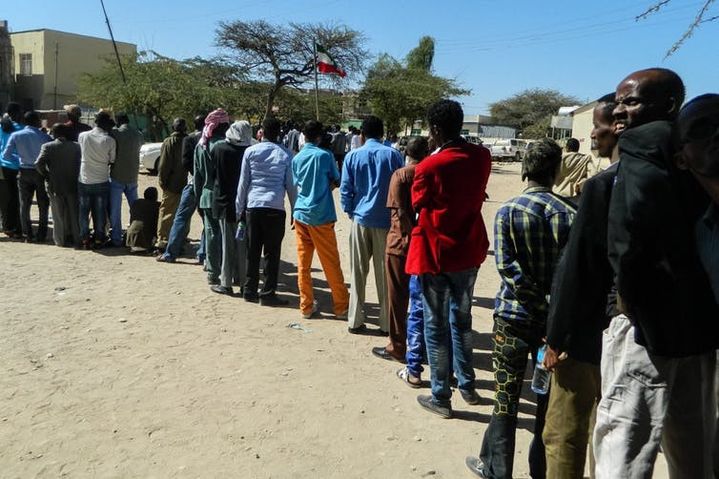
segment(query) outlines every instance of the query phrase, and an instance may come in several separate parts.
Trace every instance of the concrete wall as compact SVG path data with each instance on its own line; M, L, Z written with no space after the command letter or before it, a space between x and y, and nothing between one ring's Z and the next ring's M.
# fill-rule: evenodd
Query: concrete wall
M586 108L582 108L574 112L574 115L572 129L572 137L576 138L580 143L580 153L591 154L591 140L590 136L593 126L592 122L593 106L589 106Z
M17 98L21 100L32 97L34 109L60 109L64 104L76 102L78 82L82 74L97 72L106 65L108 59L114 62L114 51L110 40L50 30L39 30L34 31L11 33L11 39L14 48ZM19 76L21 53L31 53L33 57L33 77ZM136 45L118 42L117 44L120 55L136 55Z

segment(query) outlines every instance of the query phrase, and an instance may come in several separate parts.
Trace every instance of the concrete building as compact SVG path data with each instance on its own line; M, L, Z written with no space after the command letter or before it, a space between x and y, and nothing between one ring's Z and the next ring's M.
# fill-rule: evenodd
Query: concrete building
M0 112L4 111L8 103L13 97L14 88L13 73L13 51L9 34L7 21L0 20Z
M594 101L577 108L572 112L572 120L571 137L576 138L580 144L580 153L589 154L596 154L591 149L591 140L590 136L593 125L593 109L597 102Z
M482 115L465 115L462 130L462 135L473 136L484 139L488 138L495 139L512 139L516 138L517 130L516 128L496 124L490 116Z
M569 106L565 107L560 107L557 115L553 115L550 121L550 125L552 129L551 137L556 140L561 140L569 138L572 133L574 117L572 113L580 107L578 106Z
M105 66L108 59L114 59L114 52L111 40L46 29L39 29L9 33L13 51L15 79L15 98L25 109L54 110L61 108L64 104L76 102L78 80L82 74L95 73ZM120 55L135 55L137 50L135 44L116 42Z

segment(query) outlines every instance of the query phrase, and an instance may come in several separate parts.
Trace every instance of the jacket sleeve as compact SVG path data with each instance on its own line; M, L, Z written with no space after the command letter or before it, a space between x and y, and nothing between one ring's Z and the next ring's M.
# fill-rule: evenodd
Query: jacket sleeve
M44 177L48 177L47 159L48 155L47 148L48 143L42 145L39 156L35 162L35 167L39 174Z
M162 143L158 164L158 182L160 187L164 189L168 184L170 178L171 170L171 162L168 157L170 148L168 146L168 142L166 141Z
M292 161L292 157L290 154L290 158L286 165L285 172L284 186L287 192L292 213L294 212L294 208L297 195L297 189L295 185L293 180Z
M432 175L424 168L425 164L421 164L416 167L414 180L411 191L412 204L415 210L419 213L420 210L431 205L433 196L433 186Z
M193 186L196 200L199 204L205 181L204 168L204 155L207 154L207 150L202 148L196 148L194 154L194 163Z
M13 153L15 153L16 148L14 135L11 135L7 144L3 152L2 151L3 159L8 160L12 158Z
M235 207L236 205L236 213L239 218L245 211L247 203L248 194L250 183L250 163L247 151L246 150L243 156L242 165L236 198Z

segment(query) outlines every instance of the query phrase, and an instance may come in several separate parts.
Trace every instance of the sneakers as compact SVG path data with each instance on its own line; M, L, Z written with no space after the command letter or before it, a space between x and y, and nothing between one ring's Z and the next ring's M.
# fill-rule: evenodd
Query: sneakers
M435 401L432 395L421 395L417 397L417 401L421 407L428 411L441 417L449 420L452 416L452 411L451 404L445 406Z
M467 456L465 462L467 468L477 477L484 479L488 479L488 477L485 473L485 466L479 458L475 456Z
M302 313L302 318L305 319L311 319L318 311L318 302L315 300L313 300L312 308L310 312L306 313Z
M470 390L465 390L459 389L461 396L465 402L469 405L476 405L480 404L480 397L474 388Z
M175 262L175 259L165 253L162 254L156 257L156 261L160 262L173 263Z
M214 285L209 289L214 292L220 294L233 296L233 291L231 287L227 287L220 285Z

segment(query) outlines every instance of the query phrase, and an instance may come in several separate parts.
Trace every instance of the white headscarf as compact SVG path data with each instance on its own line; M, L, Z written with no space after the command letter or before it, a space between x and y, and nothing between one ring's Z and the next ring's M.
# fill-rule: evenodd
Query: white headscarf
M252 129L249 122L242 120L233 123L226 132L226 138L228 142L240 146L250 146L252 138Z

